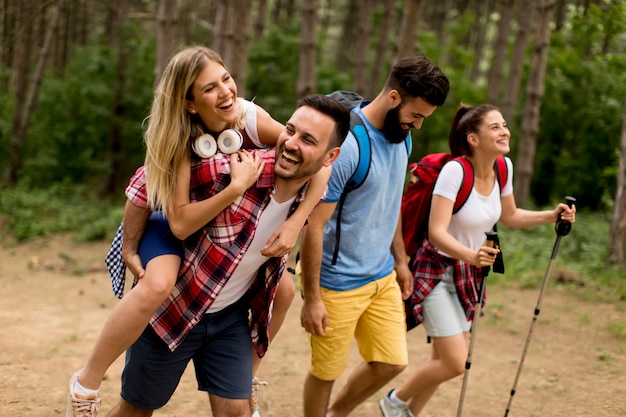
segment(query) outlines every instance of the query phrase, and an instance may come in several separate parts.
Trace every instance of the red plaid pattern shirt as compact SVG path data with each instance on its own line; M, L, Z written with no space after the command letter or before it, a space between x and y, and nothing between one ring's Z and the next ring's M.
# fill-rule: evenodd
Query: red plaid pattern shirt
M407 314L412 314L417 324L423 323L423 312L422 303L435 286L440 282L445 271L449 266L454 265L454 281L457 295L469 322L473 319L475 308L480 296L480 289L483 282L482 270L470 264L440 254L435 247L431 245L426 238L411 262L411 270L414 275L414 290L409 300ZM483 295L483 305L487 296Z
M151 320L151 325L172 351L179 346L191 329L201 320L239 264L250 245L261 214L268 204L275 185L274 174L275 150L259 150L265 163L265 168L254 187L249 188L245 193L203 228L184 240L184 256L176 285L166 301L158 308ZM251 313L251 339L260 358L267 351L269 340L269 325L271 317L271 308L276 292L278 282L285 268L288 255L269 259L261 268L246 295ZM192 160L190 191L190 201L204 200L223 190L230 183L230 156L218 153L213 157L205 159L196 158ZM145 178L141 167L133 177L126 194L132 203L140 206L146 202ZM304 197L306 185L297 197L290 209L290 216Z

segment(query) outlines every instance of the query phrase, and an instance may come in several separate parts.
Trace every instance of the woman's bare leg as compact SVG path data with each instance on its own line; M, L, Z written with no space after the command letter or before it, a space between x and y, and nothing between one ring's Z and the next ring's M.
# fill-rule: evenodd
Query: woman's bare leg
M108 317L92 350L86 365L79 375L79 384L89 389L98 389L107 370L116 359L133 343L137 340L144 330L158 306L162 304L171 292L176 281L180 264L180 257L173 255L164 255L153 258L147 265L145 275L132 290L128 292L112 310Z

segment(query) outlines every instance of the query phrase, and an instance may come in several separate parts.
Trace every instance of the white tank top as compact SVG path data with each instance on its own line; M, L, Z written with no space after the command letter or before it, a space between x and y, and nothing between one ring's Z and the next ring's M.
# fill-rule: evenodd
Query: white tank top
M248 136L255 146L259 148L266 148L266 145L262 143L259 137L257 127L257 116L256 105L252 102L238 97L238 101L240 101L244 112L246 116L245 130Z

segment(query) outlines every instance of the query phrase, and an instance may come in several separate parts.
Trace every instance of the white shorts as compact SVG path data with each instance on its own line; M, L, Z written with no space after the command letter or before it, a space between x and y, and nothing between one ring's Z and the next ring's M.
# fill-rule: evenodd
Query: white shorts
M433 337L445 337L455 335L470 331L471 323L467 319L457 295L453 279L453 266L447 268L442 280L429 294L423 301L423 315L424 319L423 324L427 335Z

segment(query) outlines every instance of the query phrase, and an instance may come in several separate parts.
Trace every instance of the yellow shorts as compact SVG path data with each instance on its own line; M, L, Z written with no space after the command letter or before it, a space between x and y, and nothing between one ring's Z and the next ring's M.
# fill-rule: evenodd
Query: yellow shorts
M343 372L347 365L353 336L356 339L360 354L366 362L378 362L395 365L406 365L408 361L404 304L401 297L401 292L394 273L355 289L346 291L335 291L321 288L321 296L328 313L328 327L323 337L309 335L311 350L311 374L319 379L329 381L337 379Z

